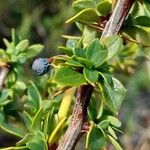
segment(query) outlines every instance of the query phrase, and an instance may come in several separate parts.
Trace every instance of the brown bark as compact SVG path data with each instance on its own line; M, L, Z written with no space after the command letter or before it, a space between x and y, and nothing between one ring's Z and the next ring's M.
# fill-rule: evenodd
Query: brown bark
M9 71L9 68L5 67L1 67L0 70L0 91L1 91L6 77Z
M109 36L116 35L119 31L129 11L131 7L134 2L134 0L118 0L118 1L114 10L108 22L107 23L105 28L102 34L101 38L103 38Z
M85 120L87 109L88 104L90 100L94 87L90 85L83 85L78 89L77 94L76 102L75 104L72 116L72 119L70 124L64 136L57 149L58 150L71 150L74 145L74 144L76 140L79 135L82 128L82 126Z

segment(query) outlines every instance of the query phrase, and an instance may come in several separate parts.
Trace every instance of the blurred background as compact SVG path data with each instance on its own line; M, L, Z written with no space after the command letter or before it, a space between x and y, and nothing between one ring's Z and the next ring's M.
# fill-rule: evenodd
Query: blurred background
M75 32L73 29L75 27L65 24L65 20L74 13L71 7L71 0L4 0L0 0L0 41L1 47L3 46L2 42L2 38L10 38L11 28L15 28L18 34L19 35L24 39L26 38L33 43L40 43L44 44L45 48L42 54L44 56L50 56L54 55L58 53L57 48L58 45L62 44L63 40L61 36L63 34Z
M71 6L72 0L4 0L0 0L0 47L4 47L3 40L1 39L5 38L10 39L11 29L15 28L18 34L24 39L28 38L31 43L42 43L45 47L43 51L40 55L43 57L49 57L55 55L59 53L58 48L57 50L58 45L63 45L66 41L60 36L63 34L79 34L79 32L75 26L76 25L65 24L65 20L74 14ZM125 133L120 135L120 139L126 150L132 150L137 149L142 146L142 150L150 150L150 61L146 60L137 59L138 64L135 71L133 75L119 75L124 81L128 90L126 98L122 106L119 116L123 123L122 128ZM31 72L31 67L32 59L26 66L27 72ZM10 141L11 137L7 137L6 141ZM4 146L0 139L0 147ZM2 134L0 131L0 138L2 138Z

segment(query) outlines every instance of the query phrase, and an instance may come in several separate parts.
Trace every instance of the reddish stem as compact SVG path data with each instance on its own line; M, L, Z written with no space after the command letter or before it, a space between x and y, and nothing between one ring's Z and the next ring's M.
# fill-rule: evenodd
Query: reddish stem
M57 149L57 145L58 144L54 143L50 145L48 145L48 150L56 150Z
M134 2L134 0L118 0L118 1L114 10L108 22L107 23L105 28L102 34L101 38L103 38L109 36L116 35L119 31L129 11L131 7Z
M88 104L90 100L94 87L90 85L83 85L78 89L77 94L76 102L75 104L72 116L72 119L70 124L66 132L57 149L58 150L71 150L75 143L78 136L79 135L82 128L82 126L85 120L87 109Z

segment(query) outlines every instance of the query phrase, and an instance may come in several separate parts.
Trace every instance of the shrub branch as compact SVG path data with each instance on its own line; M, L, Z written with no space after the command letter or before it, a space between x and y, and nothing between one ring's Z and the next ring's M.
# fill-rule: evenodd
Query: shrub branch
M77 92L77 96L73 112L71 122L64 136L60 142L59 146L58 146L57 150L71 150L76 142L76 138L77 140L79 136L83 125L86 117L87 107L89 103L94 87L90 85L83 85L81 86L80 86ZM103 37L114 35L118 33L133 3L133 0L118 0L118 1L114 10L108 22L107 23L105 28L102 34L101 38L105 38Z
M0 70L0 91L1 91L6 77L9 71L9 68L5 67L1 67Z

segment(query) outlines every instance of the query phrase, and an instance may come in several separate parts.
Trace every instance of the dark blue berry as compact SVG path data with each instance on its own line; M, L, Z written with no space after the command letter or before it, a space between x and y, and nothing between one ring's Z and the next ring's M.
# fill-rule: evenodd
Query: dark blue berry
M33 62L32 67L32 69L36 74L40 76L46 74L50 69L50 64L47 58L38 58Z

